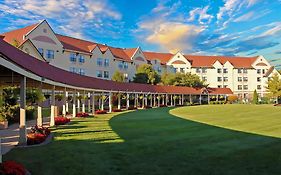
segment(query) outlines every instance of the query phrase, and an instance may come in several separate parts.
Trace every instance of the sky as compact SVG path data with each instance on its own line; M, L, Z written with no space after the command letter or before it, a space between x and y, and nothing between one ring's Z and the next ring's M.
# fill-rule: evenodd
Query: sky
M272 64L281 69L281 0L40 0L0 0L0 33L33 24L46 19L54 30L57 33L80 38L117 47L125 48L140 47L145 51L168 52L174 53L179 51L185 54L210 55L245 56L251 56L262 55L269 60Z

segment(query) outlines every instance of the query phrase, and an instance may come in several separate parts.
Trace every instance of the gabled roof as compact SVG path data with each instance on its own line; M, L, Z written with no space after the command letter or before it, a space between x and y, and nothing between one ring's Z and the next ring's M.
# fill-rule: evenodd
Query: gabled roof
M167 63L174 55L170 53L165 53L149 52L143 52L147 60L152 61L152 60L156 60L156 59L160 60L161 64L167 64Z
M184 55L187 60L191 62L192 67L213 67L213 64L217 61L218 61L222 64L224 64L228 61L236 68L252 68L252 64L256 61L257 57L241 57L223 56L210 56L188 55Z
M264 77L268 77L273 71L274 70L274 66L271 66L268 70L264 75Z
M139 48L125 48L124 51L130 58L132 58L138 49Z
M12 44L14 41L15 39L19 44L20 46L25 40L24 36L30 32L40 24L41 23L38 23L22 28L10 31L2 34L4 37L4 41L8 42L8 43Z
M131 57L128 56L124 51L124 49L111 47L108 47L111 52L112 53L114 57L121 59L125 61L132 62Z

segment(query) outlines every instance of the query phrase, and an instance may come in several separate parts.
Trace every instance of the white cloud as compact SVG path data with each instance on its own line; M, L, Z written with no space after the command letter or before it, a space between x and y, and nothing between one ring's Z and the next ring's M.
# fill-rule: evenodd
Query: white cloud
M19 1L15 0L4 0L0 5L0 12L12 15L18 17L17 19L27 20L33 22L44 19L49 19L53 22L55 18L60 24L60 26L54 26L60 28L69 35L74 34L77 36L81 36L83 32L83 27L89 27L98 25L102 23L106 26L110 26L113 21L117 21L121 20L122 16L112 5L105 0L94 0L96 1L88 0L39 0L23 0Z
M247 21L251 19L253 19L253 18L255 14L252 10L251 12L249 12L239 17L232 21L234 22L238 22Z
M210 23L213 17L213 16L207 13L207 12L209 8L209 6L205 6L202 10L202 8L196 8L192 10L189 12L189 16L188 21L191 21L189 22L196 20L194 19L198 18L198 22L201 24L208 23Z

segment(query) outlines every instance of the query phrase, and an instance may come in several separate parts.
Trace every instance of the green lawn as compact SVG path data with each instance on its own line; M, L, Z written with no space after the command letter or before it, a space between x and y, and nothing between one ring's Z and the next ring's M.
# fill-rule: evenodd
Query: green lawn
M179 108L170 111L170 113L179 117L190 120L224 128L236 130L246 132L281 138L281 107L275 107L272 105L244 105L210 105L189 107Z
M107 174L167 174L171 175L176 174L251 174L255 175L262 174L281 174L281 140L277 138L242 132L212 126L176 117L168 113L171 108L159 108L157 109L141 110L136 112L122 113L112 118L115 115L110 114L106 115L101 115L95 118L81 119L75 119L70 125L59 127L55 130L56 136L55 140L50 144L42 147L23 149L15 149L6 155L3 159L14 159L23 163L34 175L55 174L69 174ZM245 114L257 116L264 110L264 117L270 120L254 120L254 122L261 122L265 124L273 119L279 117L281 110L269 106L255 106L225 105L223 106L203 106L178 108L171 112L177 112L187 116L198 116L203 118L214 113L219 113L216 116L222 120L228 120L234 116L226 113L221 117L223 107L227 112L233 108L236 112L237 121L243 120ZM248 131L252 130L253 126L252 122L246 120L249 126ZM272 127L272 133L279 132L278 126ZM274 117L273 113L279 113L278 115ZM255 112L246 112L250 110Z

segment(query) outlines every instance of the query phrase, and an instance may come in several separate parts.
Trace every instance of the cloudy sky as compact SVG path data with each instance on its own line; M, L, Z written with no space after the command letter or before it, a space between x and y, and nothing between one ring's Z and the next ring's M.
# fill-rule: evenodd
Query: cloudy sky
M55 32L85 39L118 47L134 47L141 46L143 50L167 52L173 52L180 51L186 54L225 55L235 55L244 56L263 55L270 60L275 65L281 68L281 0L173 0L141 0L137 1L125 0L20 0L0 0L0 33L35 23L46 18Z

